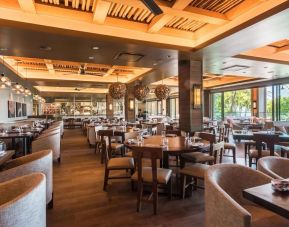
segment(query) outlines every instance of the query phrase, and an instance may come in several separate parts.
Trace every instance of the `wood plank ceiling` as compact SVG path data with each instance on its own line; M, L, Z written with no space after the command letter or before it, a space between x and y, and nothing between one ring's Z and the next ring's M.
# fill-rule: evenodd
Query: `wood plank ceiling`
M173 0L154 0L164 13L156 16L150 12L140 0L35 0L0 0L0 18L13 20L42 25L68 29L132 39L183 47L194 48L233 29L234 28L286 2L286 0ZM27 13L22 15L21 11ZM72 21L77 21L77 23L72 23Z

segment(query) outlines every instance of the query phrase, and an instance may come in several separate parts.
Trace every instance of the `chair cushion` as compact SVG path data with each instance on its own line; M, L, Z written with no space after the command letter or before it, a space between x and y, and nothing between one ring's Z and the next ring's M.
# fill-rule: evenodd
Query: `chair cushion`
M170 179L172 172L172 170L168 169L161 168L157 168L157 182L160 184L167 184L167 183ZM152 183L152 168L150 167L143 167L142 169L142 173L143 181L145 182ZM136 171L133 175L131 179L135 181L139 180L138 179L138 172Z
M258 158L258 150L254 149L250 149L249 152L249 157L254 158ZM262 150L262 157L269 156L270 156L270 151L268 150ZM279 156L279 154L275 152L274 153L275 156Z
M224 143L224 149L236 149L236 145L231 143Z
M189 152L191 153L186 153L181 155L182 157L183 158L188 161L194 162L198 163L196 162L203 162L214 161L214 157L209 155L209 154L204 153L200 152Z
M194 164L190 166L187 166L180 170L180 173L186 175L194 177L203 178L204 178L205 171L210 167L209 165L198 163Z
M134 159L129 157L120 157L118 158L113 158L108 161L107 168L110 169L123 169L121 168L125 169L134 168Z
M111 143L111 148L114 150L120 149L125 145L118 143Z
M131 151L127 151L129 152L126 152L125 156L128 157L133 157L133 152Z
M288 219L287 219L272 212L268 210L258 206L254 205L243 205L243 206L252 216L252 220L251 222L253 227L265 227L285 226L283 227L288 226Z

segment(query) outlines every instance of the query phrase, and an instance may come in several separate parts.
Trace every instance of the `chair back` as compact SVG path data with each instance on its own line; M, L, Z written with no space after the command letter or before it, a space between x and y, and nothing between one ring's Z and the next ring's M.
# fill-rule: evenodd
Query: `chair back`
M260 172L247 167L236 164L218 164L210 167L205 173L205 219L207 227L216 227L214 226L223 227L231 226L250 227L251 225L251 214L242 206L248 205L252 205L254 204L243 197L243 190L249 188L269 183L271 178Z
M225 141L226 137L228 138L229 134L230 127L229 124L223 124L225 125L220 125L218 128L219 135L218 142Z
M276 134L271 134L259 133L255 133L253 137L253 140L256 141L256 148L258 151L258 156L261 157L262 147L262 142L266 143L267 147L270 151L270 155L274 156L274 151L275 143L276 145L279 141L279 136Z
M156 127L156 133L157 135L161 135L161 134L164 129L164 123L159 123Z
M111 158L112 154L111 155L112 150L111 143L112 138L114 135L114 130L99 130L98 133L99 137L100 135L101 148L104 155L105 160L105 164L107 164L108 160Z
M179 130L166 130L166 134L173 134L177 136L181 136L181 131Z
M157 184L157 162L158 160L162 160L163 156L163 152L162 148L158 147L140 147L136 146L132 148L133 156L135 159L136 157L137 164L138 180L142 179L142 159L144 158L149 159L151 160L152 176L153 184Z
M289 178L289 159L275 156L266 156L268 157L264 157L258 160L257 167L258 170L271 177L277 179L285 179Z

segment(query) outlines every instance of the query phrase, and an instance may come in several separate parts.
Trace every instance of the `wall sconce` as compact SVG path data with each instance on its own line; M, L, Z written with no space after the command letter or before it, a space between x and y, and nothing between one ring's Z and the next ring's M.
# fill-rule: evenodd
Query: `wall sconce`
M194 86L193 84L193 93L192 91L193 97L192 96L193 100L193 108L196 109L197 109L201 108L202 100L202 94L201 85L199 85L195 84Z
M253 104L253 109L257 109L257 102L255 101L253 101L252 106Z
M112 110L112 106L113 108L112 104L109 104L109 110Z
M130 111L134 110L134 100L133 99L129 99L129 110L132 110Z

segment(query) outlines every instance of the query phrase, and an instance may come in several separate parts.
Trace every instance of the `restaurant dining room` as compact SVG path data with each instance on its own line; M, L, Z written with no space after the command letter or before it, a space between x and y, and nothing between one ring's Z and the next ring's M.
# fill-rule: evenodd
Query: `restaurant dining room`
M112 227L153 226L170 227L174 226L239 227L289 227L289 0L0 0L0 227Z

